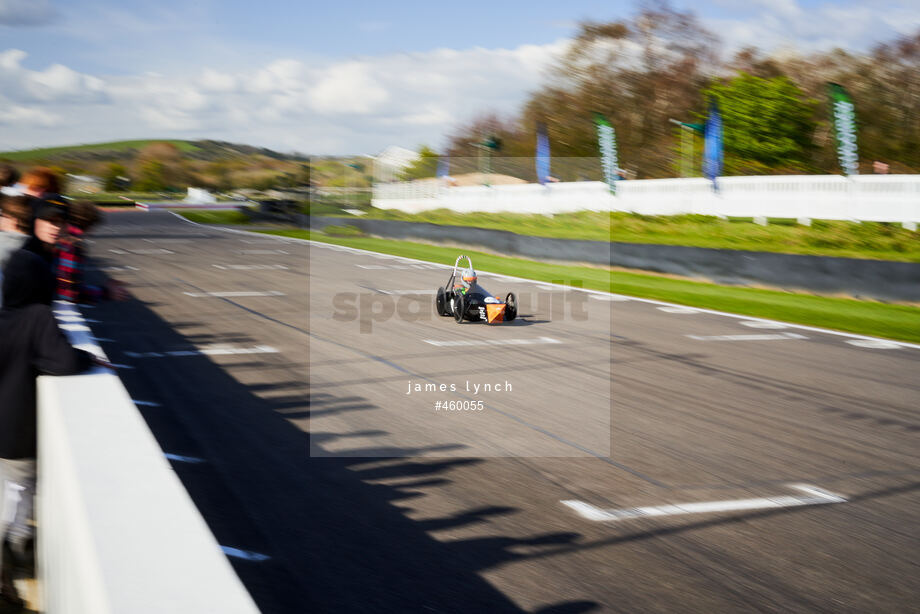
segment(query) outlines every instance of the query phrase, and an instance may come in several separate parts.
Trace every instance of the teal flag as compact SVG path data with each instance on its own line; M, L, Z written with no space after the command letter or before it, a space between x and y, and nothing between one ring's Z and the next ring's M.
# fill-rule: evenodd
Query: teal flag
M855 116L855 106L845 88L835 83L829 83L829 94L832 103L835 132L837 140L838 156L841 167L845 175L849 176L858 174L857 130Z
M595 119L598 135L598 144L601 155L601 161L605 180L612 194L616 194L616 183L619 178L618 171L618 162L616 144L615 130L606 118L600 114L595 114Z

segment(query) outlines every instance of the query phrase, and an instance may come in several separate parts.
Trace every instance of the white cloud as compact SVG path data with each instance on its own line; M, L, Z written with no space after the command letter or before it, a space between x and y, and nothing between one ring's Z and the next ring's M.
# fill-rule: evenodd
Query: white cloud
M0 24L12 26L33 26L44 25L52 22L57 18L57 13L49 0L0 0Z
M8 97L22 103L47 102L101 101L105 95L105 85L102 79L89 75L79 73L61 64L54 64L42 71L35 71L24 68L21 64L28 54L18 49L10 49L0 53L0 90Z
M315 111L326 114L361 114L366 115L373 112L390 99L390 92L378 83L372 74L373 68L372 63L354 61L335 65L327 69L314 87L310 88L309 99Z
M526 45L515 49L437 49L427 53L405 53L337 60L279 58L253 70L229 69L225 66L202 67L182 75L147 72L124 76L90 76L58 64L36 71L22 67L27 54L14 49L0 52L0 92L16 97L17 112L7 111L0 149L135 137L216 138L313 153L371 153L395 143L414 147L423 142L437 147L454 126L485 110L508 114L517 109L527 93L537 87L549 62L566 47L565 41L545 46ZM58 123L53 134L35 131L34 126Z
M54 113L48 111L7 103L0 98L0 125L31 128L49 128L60 126L63 121L62 117Z
M855 2L841 2L804 6L796 0L749 0L736 7L740 12L733 17L703 19L704 24L725 41L727 50L731 52L746 46L753 46L767 52L783 49L795 49L804 53L839 48L857 52L867 51L877 43L891 40L894 36L915 33L920 23L920 4L881 0L871 5Z

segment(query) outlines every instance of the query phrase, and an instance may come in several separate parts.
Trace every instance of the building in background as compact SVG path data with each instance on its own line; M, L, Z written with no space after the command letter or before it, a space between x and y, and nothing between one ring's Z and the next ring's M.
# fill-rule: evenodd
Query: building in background
M419 158L419 152L396 146L390 146L383 150L378 155L374 157L374 183L390 183L398 180L398 175Z

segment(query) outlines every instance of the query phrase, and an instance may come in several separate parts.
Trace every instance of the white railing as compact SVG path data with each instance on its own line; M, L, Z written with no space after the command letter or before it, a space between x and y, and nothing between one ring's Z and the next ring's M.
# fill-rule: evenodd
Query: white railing
M920 219L920 175L868 175L849 178L835 175L797 176L746 176L724 177L718 180L719 191L713 191L711 182L703 178L632 180L618 183L616 196L612 196L603 182L576 182L541 185L527 184L493 186L447 187L433 181L375 185L374 207L414 212L444 207L459 212L510 212L551 214L578 210L625 211L651 215L671 215L688 213L759 218L786 218L899 222L915 228Z
M39 416L38 567L41 609L48 614L198 614L203 613L256 614L258 610L183 487L119 379L107 369L96 369L89 374L67 377L39 377ZM68 303L56 303L55 313L73 344L102 356L77 310Z

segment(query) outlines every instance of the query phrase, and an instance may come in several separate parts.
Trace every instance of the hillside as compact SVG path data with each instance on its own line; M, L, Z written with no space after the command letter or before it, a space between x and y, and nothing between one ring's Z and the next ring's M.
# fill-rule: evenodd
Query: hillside
M140 139L111 142L53 147L0 153L0 161L11 163L22 172L33 166L48 166L61 175L87 175L100 178L104 191L125 191L157 192L165 190L183 190L190 186L201 187L222 191L245 188L261 190L305 185L312 183L310 158L302 154L280 152L256 146L212 140L164 140ZM344 173L345 162L335 162L328 173L331 177Z
M302 154L287 154L264 148L226 142L209 140L190 141L184 140L164 140L144 139L63 146L16 151L0 152L0 159L20 163L52 165L70 161L119 161L135 156L145 148L158 143L168 143L174 146L186 157L193 159L212 161L234 157L258 155L280 160L302 161L308 159Z

